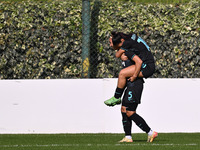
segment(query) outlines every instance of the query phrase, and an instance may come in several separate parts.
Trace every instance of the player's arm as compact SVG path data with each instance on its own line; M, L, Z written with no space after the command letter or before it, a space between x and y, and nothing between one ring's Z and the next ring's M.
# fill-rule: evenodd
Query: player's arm
M115 56L118 58L120 58L125 51L125 50L120 49L116 52Z
M139 75L143 61L136 55L135 56L134 55L132 59L135 63L135 71L132 77L129 78L129 79L132 83Z
M134 76L132 76L128 79L132 82L138 77L140 72L143 61L138 57L139 56L134 53L135 52L126 51L125 54L127 57L135 62L135 71L133 75Z
M124 61L128 60L128 57L124 54L126 53L123 53L120 58L121 58L122 61Z

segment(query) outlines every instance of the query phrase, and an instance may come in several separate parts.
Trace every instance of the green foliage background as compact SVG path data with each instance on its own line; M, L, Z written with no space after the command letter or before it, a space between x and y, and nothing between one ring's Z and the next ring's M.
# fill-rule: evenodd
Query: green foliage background
M151 49L156 61L156 72L153 77L166 78L181 78L185 77L192 78L200 78L200 11L200 4L197 0L182 4L162 4L158 3L148 4L137 4L133 2L126 2L111 0L113 1L91 1L91 52L90 56L91 60L91 77L98 78L117 77L120 67L120 61L114 57L114 51L109 48L108 39L110 35L110 31L115 30L126 32L137 32L140 36L146 40ZM77 78L81 78L82 66L81 53L82 25L81 16L82 4L82 0L33 1L29 0L20 2L0 2L0 79L36 79Z

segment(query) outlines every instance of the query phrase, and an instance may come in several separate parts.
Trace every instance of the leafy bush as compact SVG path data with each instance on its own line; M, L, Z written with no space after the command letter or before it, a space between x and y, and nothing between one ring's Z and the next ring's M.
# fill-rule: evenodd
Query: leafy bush
M76 1L53 1L48 3L44 2L24 1L25 2L13 3L0 3L1 14L0 17L1 21L0 28L1 32L0 37L0 48L1 60L0 64L1 78L9 79L18 78L32 79L45 78L61 78L80 77L81 53L81 5Z
M27 1L19 2L0 2L0 79L31 79L80 78L82 69L81 50L82 28L81 13L82 5L80 0L69 0L67 1L59 0L44 2L46 1ZM199 35L200 27L199 15L200 11L198 1L192 1L186 4L179 5L147 4L141 4L135 5L135 3L114 1L98 1L98 5L96 5L97 1L91 1L91 11L94 12L91 17L91 21L98 20L90 27L97 30L92 29L91 44L91 49L96 49L91 54L91 76L99 78L106 77L117 77L120 67L120 62L114 56L114 51L109 48L108 41L110 33L113 29L125 32L136 32L147 41L156 59L156 72L153 77L191 77L196 78L200 77L200 52L199 45L200 37ZM98 13L94 14L97 9Z
M107 36L104 41L99 43L105 46L104 47L106 55L109 61L111 53L109 49L105 49L106 45L101 43L107 43L109 35L109 31L116 30L126 32L137 32L141 37L145 39L151 48L151 50L155 57L156 63L156 72L153 77L168 78L181 78L185 77L194 78L200 78L200 43L199 45L200 37L200 16L200 10L199 8L200 4L196 1L191 1L190 3L181 5L175 5L149 4L145 5L143 4L135 5L134 3L128 2L127 3L117 2L113 3L107 2L102 3L99 19L98 33L99 37L103 37ZM114 58L107 63L112 65L115 68L116 63L112 63ZM100 71L106 70L107 68L104 68ZM108 70L113 71L109 69Z

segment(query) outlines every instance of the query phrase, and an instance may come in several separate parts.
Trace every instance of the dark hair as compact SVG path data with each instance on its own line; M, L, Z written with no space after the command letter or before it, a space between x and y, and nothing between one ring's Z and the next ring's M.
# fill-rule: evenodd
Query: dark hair
M133 33L126 34L122 32L119 32L113 31L111 32L113 45L116 45L120 43L121 41L121 39L128 40L126 39L130 39Z

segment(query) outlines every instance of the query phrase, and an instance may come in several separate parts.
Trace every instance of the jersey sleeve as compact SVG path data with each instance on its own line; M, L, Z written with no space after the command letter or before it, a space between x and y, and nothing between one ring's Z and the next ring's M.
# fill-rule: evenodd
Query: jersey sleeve
M127 40L125 41L124 41L122 46L121 49L124 50L125 50L125 54L128 58L132 60L135 55L138 55L139 57L140 53L139 50L136 48L137 44L136 46L135 41L131 40Z
M122 50L129 51L131 48L131 42L129 41L124 41L122 46L121 47Z
M125 55L130 59L132 60L133 58L136 54L132 51L125 51Z

